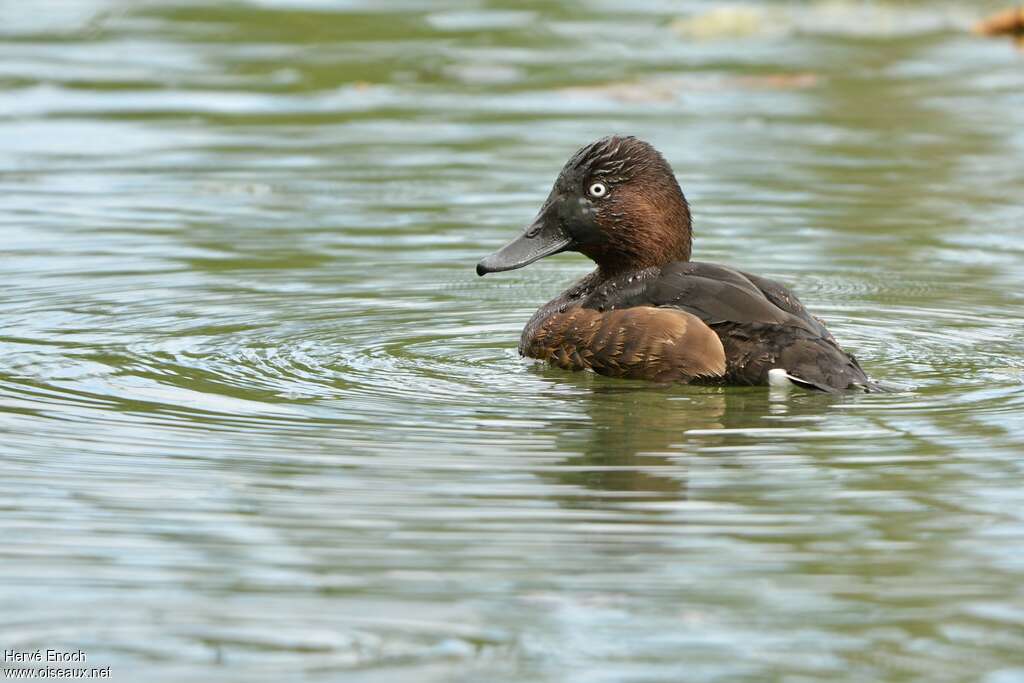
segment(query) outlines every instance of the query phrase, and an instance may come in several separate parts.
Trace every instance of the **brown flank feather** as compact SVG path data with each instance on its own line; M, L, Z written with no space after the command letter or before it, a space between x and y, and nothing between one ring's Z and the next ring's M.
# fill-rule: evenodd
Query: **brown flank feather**
M590 369L602 375L667 382L719 378L724 374L726 365L724 349L717 335L696 316L682 310L644 306L602 312L575 306L546 318L526 341L524 355L545 360L558 367L571 370Z

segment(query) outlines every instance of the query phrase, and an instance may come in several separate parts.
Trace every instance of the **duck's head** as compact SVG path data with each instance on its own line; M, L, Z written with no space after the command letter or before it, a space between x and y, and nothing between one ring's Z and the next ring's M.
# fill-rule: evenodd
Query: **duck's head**
M690 259L691 223L687 202L667 161L649 144L634 137L609 136L596 141L582 148L566 163L536 218L522 234L498 251L484 258L477 266L478 275L520 268L547 256L566 251L576 251L590 258L607 275Z

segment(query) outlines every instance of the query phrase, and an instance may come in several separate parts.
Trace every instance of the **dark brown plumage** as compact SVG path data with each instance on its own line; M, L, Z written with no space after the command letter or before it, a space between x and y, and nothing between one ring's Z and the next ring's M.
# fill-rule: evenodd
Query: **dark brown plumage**
M875 388L854 358L842 350L820 320L810 315L796 297L780 283L719 265L689 261L691 246L690 210L668 163L651 145L632 137L606 137L583 148L565 165L535 222L518 238L477 266L479 274L521 267L545 256L569 250L585 254L597 264L597 269L537 311L523 332L519 353L571 370L591 369L601 374L660 381L713 382L744 385L768 384L771 369L781 369L798 385L828 391Z

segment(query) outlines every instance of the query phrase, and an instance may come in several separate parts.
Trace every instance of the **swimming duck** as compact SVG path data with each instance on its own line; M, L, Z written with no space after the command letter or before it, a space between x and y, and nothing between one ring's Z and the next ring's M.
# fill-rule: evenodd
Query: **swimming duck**
M690 261L692 230L688 203L667 161L650 144L631 136L609 136L583 147L565 164L533 223L518 237L477 264L478 275L521 268L547 256L567 251L579 252L595 262L598 267L541 308L529 319L520 339L519 353L570 370L588 369L603 375L659 381L741 385L792 384L824 391L876 389L854 357L844 351L819 319L811 315L785 285L718 264Z

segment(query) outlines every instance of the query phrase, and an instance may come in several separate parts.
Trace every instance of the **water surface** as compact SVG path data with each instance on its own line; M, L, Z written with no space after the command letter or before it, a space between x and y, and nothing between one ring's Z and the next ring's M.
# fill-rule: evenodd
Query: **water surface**
M974 38L964 30L985 8L929 3L778 3L722 14L711 3L627 2L134 2L63 0L35 14L0 5L0 548L0 648L82 648L117 680L504 681L1024 681L1024 216L1024 60L1008 43ZM780 398L761 388L664 387L545 369L516 357L518 332L534 309L588 270L584 258L566 254L526 269L478 280L473 264L529 222L566 157L584 143L614 131L651 139L672 162L695 211L696 259L729 263L789 283L874 376L901 385L898 393L837 398L799 392Z

